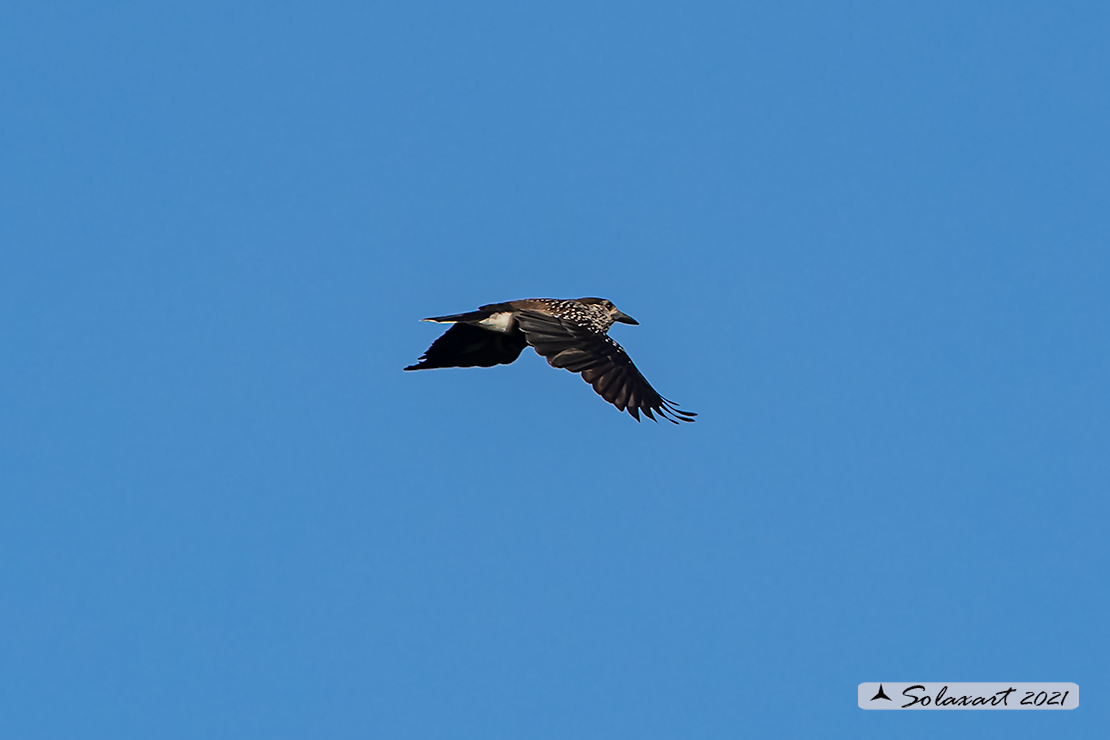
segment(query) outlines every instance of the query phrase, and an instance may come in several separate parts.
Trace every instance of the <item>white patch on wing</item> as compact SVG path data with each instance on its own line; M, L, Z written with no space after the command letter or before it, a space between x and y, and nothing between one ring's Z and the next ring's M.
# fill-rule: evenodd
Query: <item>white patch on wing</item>
M509 333L513 325L513 317L511 312L500 312L493 314L489 317L478 322L476 324L486 329L502 333Z

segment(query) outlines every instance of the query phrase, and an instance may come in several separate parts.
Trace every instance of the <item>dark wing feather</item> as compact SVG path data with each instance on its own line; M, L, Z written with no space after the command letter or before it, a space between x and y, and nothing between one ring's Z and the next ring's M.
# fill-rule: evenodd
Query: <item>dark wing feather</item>
M554 367L561 368L580 374L604 399L621 411L626 411L639 422L641 412L654 421L653 412L673 423L694 421L695 413L680 410L670 401L661 396L646 380L620 345L608 336L595 333L588 328L544 313L526 310L516 313L517 321L529 344Z
M506 333L487 330L470 324L460 323L454 325L434 342L417 363L403 369L410 370L455 367L488 367L500 364L509 364L516 360L526 344L524 334L518 330Z

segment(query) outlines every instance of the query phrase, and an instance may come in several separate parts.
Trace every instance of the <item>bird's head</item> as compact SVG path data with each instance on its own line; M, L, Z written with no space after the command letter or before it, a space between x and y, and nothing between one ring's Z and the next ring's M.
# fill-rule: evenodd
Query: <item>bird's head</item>
M589 297L580 299L580 303L593 304L598 305L608 312L612 321L624 323L632 325L638 325L638 321L620 311L612 302L606 299Z

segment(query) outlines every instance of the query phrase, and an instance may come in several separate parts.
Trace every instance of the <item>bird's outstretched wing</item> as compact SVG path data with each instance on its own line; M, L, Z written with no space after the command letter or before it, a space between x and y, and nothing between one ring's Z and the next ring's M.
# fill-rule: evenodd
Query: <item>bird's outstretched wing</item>
M638 421L641 410L650 419L655 420L654 412L673 423L694 421L695 413L683 411L655 391L619 344L605 334L599 334L588 327L547 314L529 310L523 310L516 313L515 317L529 344L554 367L581 374L597 393L621 411L626 411Z
M516 360L526 344L524 336L520 331L506 333L491 331L463 323L454 325L434 342L416 364L403 368L407 371L422 369L454 367L489 367L500 364L509 364Z

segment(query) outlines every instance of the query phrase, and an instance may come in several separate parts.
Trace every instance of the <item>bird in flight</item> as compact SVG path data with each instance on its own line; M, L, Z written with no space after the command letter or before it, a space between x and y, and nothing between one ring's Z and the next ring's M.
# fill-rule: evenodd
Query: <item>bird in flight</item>
M525 347L530 345L554 367L578 373L607 401L639 421L641 412L654 421L654 413L673 423L694 421L695 413L684 411L655 391L619 344L606 334L614 322L638 325L637 321L617 309L610 300L588 297L575 300L547 299L528 299L485 305L472 312L429 318L423 320L454 325L434 342L416 364L406 367L405 371L452 367L487 367L514 362Z

